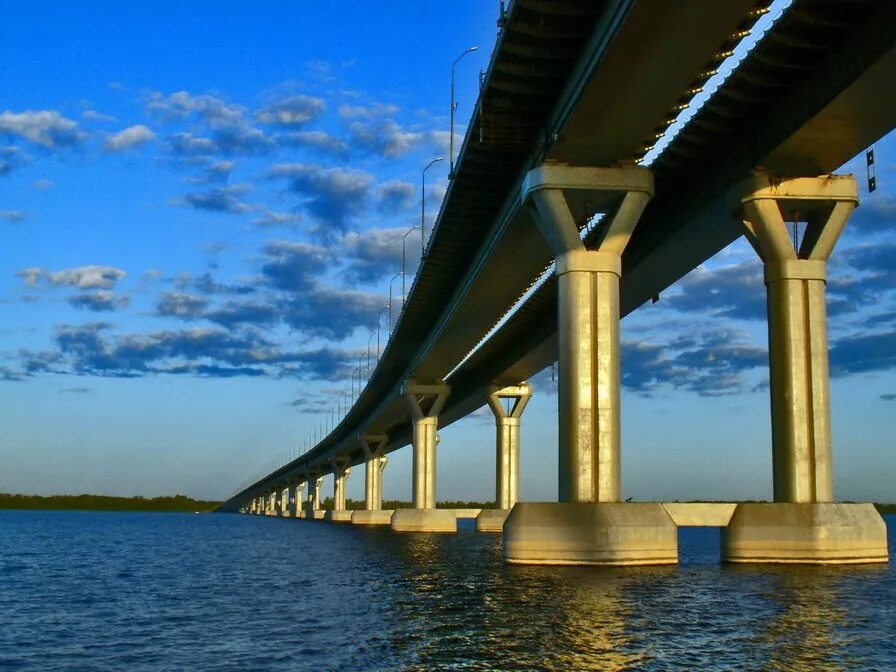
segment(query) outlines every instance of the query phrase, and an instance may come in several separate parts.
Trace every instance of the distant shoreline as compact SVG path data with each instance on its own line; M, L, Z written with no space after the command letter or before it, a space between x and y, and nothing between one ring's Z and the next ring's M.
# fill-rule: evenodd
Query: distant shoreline
M65 495L43 496L0 493L0 510L65 510L155 512L212 512L220 503L198 500L181 495L149 498L137 497L116 497L85 494L79 495Z

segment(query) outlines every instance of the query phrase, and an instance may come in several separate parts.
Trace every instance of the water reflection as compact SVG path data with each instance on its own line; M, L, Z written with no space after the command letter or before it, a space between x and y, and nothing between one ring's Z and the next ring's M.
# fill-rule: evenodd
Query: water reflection
M772 614L765 618L752 639L762 663L762 669L815 672L865 668L863 657L853 652L855 627L854 614L848 609L850 584L858 580L866 582L885 575L886 569L872 566L863 567L823 566L815 567L739 567L731 569L751 582L759 582L763 585L762 593L772 608Z

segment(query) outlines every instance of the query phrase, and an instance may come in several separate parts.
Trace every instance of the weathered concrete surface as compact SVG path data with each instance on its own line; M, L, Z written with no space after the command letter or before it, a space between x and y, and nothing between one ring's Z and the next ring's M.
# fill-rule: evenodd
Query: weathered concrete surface
M510 509L482 509L476 520L476 532L502 532L504 523L510 512Z
M316 510L309 512L305 512L308 514L306 519L313 520L323 520L326 512L322 510Z
M673 503L663 503L663 506L677 527L689 526L724 527L728 525L737 505L736 503L693 503L689 502L683 503L677 502Z
M391 521L391 530L399 532L457 532L456 511L448 509L399 509L394 512Z
M394 512L393 510L357 510L352 512L351 519L352 523L358 525L390 525L392 516Z
M348 510L329 510L325 512L324 520L331 522L352 522L352 511Z
M675 564L678 559L678 539L677 528L661 503L621 503L563 502L559 503L519 503L513 508L504 525L504 555L507 562L514 564L590 565L652 565Z
M888 552L885 522L872 504L818 503L740 503L737 507L728 527L721 532L722 561L736 563L842 564L888 563Z

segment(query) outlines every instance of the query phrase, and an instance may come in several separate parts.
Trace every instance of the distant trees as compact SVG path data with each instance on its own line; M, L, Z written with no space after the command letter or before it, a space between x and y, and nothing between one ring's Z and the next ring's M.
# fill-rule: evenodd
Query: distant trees
M491 509L495 508L495 502L485 502L445 501L437 503L437 508L450 509L463 509L474 508ZM408 501L396 500L383 500L381 509L388 510L408 508L412 508L412 503ZM361 500L346 499L346 510L364 510L364 501ZM321 502L321 510L332 510L334 501L332 497L326 497Z
M165 497L146 498L139 496L127 498L85 494L77 495L65 495L43 496L0 493L0 509L78 510L124 511L189 512L210 512L218 506L219 502L197 500L181 495Z

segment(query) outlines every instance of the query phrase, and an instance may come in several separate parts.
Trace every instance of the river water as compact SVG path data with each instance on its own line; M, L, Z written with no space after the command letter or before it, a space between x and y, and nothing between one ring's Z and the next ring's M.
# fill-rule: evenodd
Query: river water
M678 567L609 569L505 566L501 560L501 537L464 531L454 535L398 535L386 530L292 520L232 515L0 511L0 670L81 671L106 670L296 670L448 670L896 670L896 574L891 566L847 568L750 568L718 565L718 530L686 528L680 535L681 562ZM894 549L896 517L888 516L890 549Z

